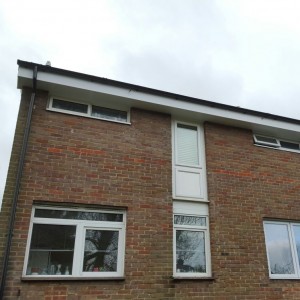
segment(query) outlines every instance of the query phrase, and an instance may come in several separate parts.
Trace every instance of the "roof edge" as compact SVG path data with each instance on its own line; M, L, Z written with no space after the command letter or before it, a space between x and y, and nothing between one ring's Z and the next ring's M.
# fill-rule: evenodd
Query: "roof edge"
M300 125L300 120L292 118L272 114L249 109L239 107L201 99L183 95L151 88L133 84L114 80L96 76L64 69L54 67L21 60L17 59L17 66L30 69L37 67L39 71L60 75L71 77L84 80L113 86L127 89L163 97L171 98L175 100L179 100L197 104L220 109L259 117L264 118Z

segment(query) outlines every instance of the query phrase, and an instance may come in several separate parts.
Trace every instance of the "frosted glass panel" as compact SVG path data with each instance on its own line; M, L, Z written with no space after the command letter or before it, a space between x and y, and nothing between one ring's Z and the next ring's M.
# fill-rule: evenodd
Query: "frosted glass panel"
M177 124L177 132L176 130L177 138L177 163L179 164L186 165L199 166L198 140L197 126L192 126L180 124Z

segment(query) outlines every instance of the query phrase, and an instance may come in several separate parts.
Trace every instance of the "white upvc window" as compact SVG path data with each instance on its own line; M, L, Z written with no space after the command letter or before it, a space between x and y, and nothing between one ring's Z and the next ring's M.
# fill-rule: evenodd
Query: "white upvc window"
M53 97L49 99L48 110L69 114L87 117L91 118L100 119L121 123L129 123L129 114L128 110L123 110L117 109L110 107L103 107L85 103L81 103L76 101L71 101L63 99Z
M173 199L182 199L200 201L207 201L206 190L205 162L203 129L199 125L175 121L173 124Z
M124 211L106 210L92 210L56 207L40 206L35 206L32 211L29 233L26 251L23 273L23 277L54 278L82 278L86 277L105 278L124 277L125 230L125 220L126 216Z
M173 204L173 229L173 272L174 278L188 278L211 277L210 249L209 232L208 205L204 203L192 203L175 201Z
M300 223L285 222L271 221L264 221L264 227L266 246L267 256L268 260L269 274L270 278L275 279L300 279L300 265L299 267L300 259Z
M294 141L277 138L258 134L254 134L253 136L255 145L263 147L272 148L280 150L299 153L300 151L300 145L299 141Z

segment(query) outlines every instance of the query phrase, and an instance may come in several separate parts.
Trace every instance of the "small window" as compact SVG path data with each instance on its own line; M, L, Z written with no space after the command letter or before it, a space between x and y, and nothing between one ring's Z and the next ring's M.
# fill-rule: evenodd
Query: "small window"
M290 149L295 150L299 150L299 144L297 143L290 142L284 141L280 141L280 144L282 148Z
M125 227L124 216L124 212L79 210L56 208L35 207L33 211L23 275L30 278L34 276L43 277L117 277L123 276Z
M176 202L174 204L174 277L183 277L187 278L200 277L206 277L210 276L210 252L208 226L208 209L206 204L192 204L188 203L184 204Z
M281 150L296 152L300 152L300 144L297 142L282 140L277 138L264 136L255 134L252 136L254 137L254 141L256 145L264 146L274 148Z
M88 117L123 123L128 123L128 112L124 110L120 110L116 109L97 106L81 103L52 98L49 103L49 110L60 112Z
M300 269L299 265L300 259L300 223L281 222L265 221L264 224L264 228L266 244L270 278L276 279L299 278L300 280Z
M94 117L112 120L117 121L127 122L127 112L125 111L123 111L112 109L96 106L92 106L92 116Z
M57 109L71 111L79 113L87 114L88 110L88 105L72 102L60 100L58 99L53 99L52 106L52 107Z
M280 145L277 139L272 137L268 137L260 135L255 134L254 136L254 140L256 144L270 146L276 147L280 147Z

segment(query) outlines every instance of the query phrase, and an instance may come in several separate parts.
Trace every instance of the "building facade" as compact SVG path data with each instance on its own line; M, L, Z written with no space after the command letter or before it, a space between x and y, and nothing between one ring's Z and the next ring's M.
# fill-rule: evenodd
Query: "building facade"
M2 269L1 290L3 299L79 299L300 299L300 204L299 199L300 121L183 96L19 60L18 87L22 92L14 143L0 217L0 261Z

